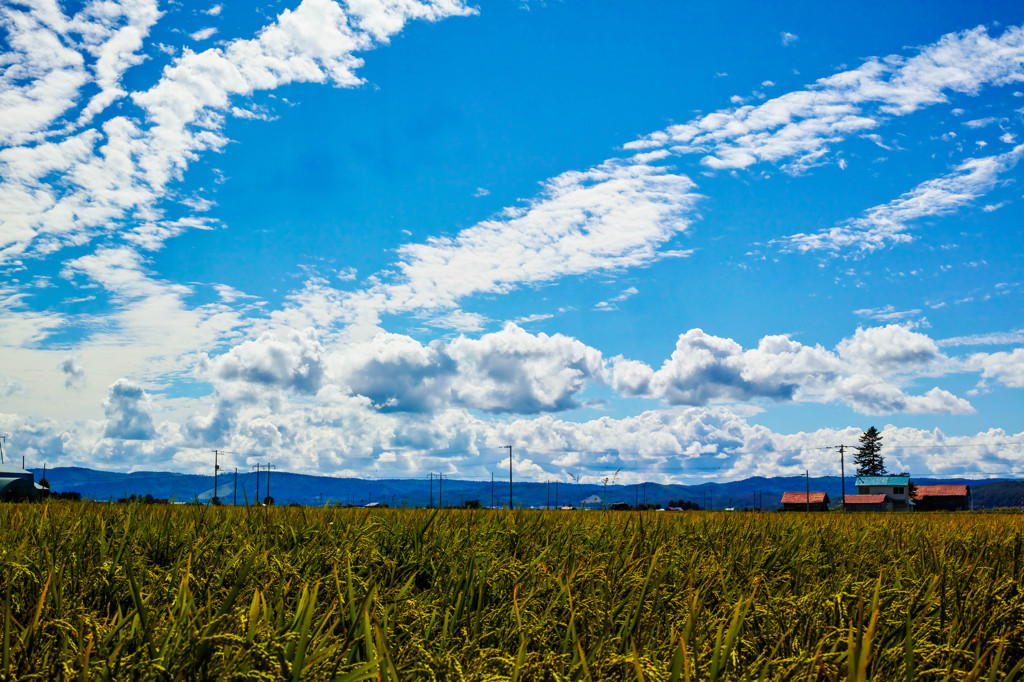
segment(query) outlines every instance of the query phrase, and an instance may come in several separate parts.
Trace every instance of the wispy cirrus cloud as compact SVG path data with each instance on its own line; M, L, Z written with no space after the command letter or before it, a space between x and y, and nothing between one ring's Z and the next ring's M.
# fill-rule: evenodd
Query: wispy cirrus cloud
M479 294L506 293L524 285L544 283L568 277L645 266L661 258L686 255L684 251L663 248L675 237L689 228L695 206L700 197L692 180L665 167L632 159L613 159L588 170L566 172L546 182L540 195L523 207L506 209L503 214L472 226L449 238L437 238L399 248L394 276L362 291L333 299L337 315L349 319L368 316L375 320L379 314L456 308L465 298Z
M222 131L235 99L295 82L331 83L346 88L362 83L355 71L363 64L357 54L385 42L410 20L434 20L473 12L457 0L350 3L347 7L330 0L306 0L282 14L251 39L237 39L201 52L186 51L165 69L156 85L146 90L128 93L122 83L125 70L143 60L140 49L159 13L153 0L127 0L121 3L105 3L103 12L93 5L68 18L58 5L48 3L24 9L7 7L0 14L0 23L19 58L4 70L0 90L0 138L6 145L0 152L0 262L25 254L47 254L69 245L79 245L107 232L140 232L142 245L154 249L165 239L195 225L185 221L165 226L160 206L193 160L228 143ZM116 100L130 106L94 126L91 121ZM74 110L86 86L99 90L74 117Z
M1004 175L1015 168L1024 153L1024 145L1020 145L1009 151L998 155L968 160L958 165L952 173L926 181L893 201L870 209L861 217L839 226L811 234L794 234L778 242L785 249L802 252L816 251L865 253L874 251L891 244L913 241L911 232L916 222L926 218L945 215L973 202L977 198L986 194L1004 181Z
M864 134L882 125L887 118L907 115L927 106L945 102L954 93L975 94L986 86L1004 85L1024 81L1024 27L1010 27L997 37L991 37L983 26L971 30L948 34L908 58L898 55L869 59L863 66L820 79L803 90L793 91L759 104L721 110L684 124L675 125L625 145L627 149L638 150L666 148L677 154L701 154L701 163L711 169L742 169L762 162L779 163L788 170L799 171L818 162L834 144L850 136Z

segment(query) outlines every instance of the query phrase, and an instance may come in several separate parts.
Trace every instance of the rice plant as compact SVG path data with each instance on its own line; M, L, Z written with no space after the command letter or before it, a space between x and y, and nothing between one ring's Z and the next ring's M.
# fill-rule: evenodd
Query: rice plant
M1012 515L901 515L549 512L220 508L191 506L52 503L1 506L0 593L3 623L0 677L6 679L469 680L1014 680L1024 678L1024 596L1020 590L1023 517Z

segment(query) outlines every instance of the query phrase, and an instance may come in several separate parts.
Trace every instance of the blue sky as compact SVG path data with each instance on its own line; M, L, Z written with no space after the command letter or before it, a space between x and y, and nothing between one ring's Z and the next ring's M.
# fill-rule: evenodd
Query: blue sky
M12 451L54 465L204 471L212 448L232 450L232 466L273 459L283 470L367 476L446 474L482 478L503 467L501 446L512 442L519 476L541 480L571 476L677 481L838 470L833 445L852 443L869 424L884 428L891 468L931 474L1017 475L1024 466L1024 344L1020 161L1024 153L1024 8L1017 3L823 3L495 2L372 0L210 5L125 1L0 5L0 272L0 427Z

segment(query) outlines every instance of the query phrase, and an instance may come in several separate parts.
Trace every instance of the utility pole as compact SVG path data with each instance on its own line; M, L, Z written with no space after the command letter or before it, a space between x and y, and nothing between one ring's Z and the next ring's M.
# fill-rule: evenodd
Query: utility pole
M277 468L273 465L268 463L269 464L265 465L267 476L267 499L273 502L270 494L270 470L273 468Z
M550 491L550 481L546 481L546 504L545 508L550 509L551 494Z
M714 490L709 487L709 503L712 510L713 510L713 491Z
M555 503L555 508L558 509L560 508L558 502L558 485L559 481L557 479L554 481Z
M805 470L806 494L806 511L810 512L809 489L809 470Z
M430 499L429 508L433 508L434 504L433 503L433 472L429 473L430 483Z
M842 443L839 447L841 462L841 470L842 502L841 507L844 512L846 511L845 492L845 467L844 446Z
M493 509L494 507L494 475L492 470L491 475L491 499L490 508Z
M443 509L443 473L438 474L439 480L439 501L438 506Z
M643 485L643 502L645 510L647 508L646 497L646 482L644 482Z
M509 452L509 505L508 505L510 512L513 508L512 488L513 474L512 445L502 446L507 448Z
M219 499L218 480L218 474L219 468L218 458L219 454L233 454L231 452L213 449L215 455L214 490L213 498L211 500L211 504L217 505L220 501Z
M233 506L237 506L237 488L238 470L235 466L234 475L234 485L233 502Z
M638 483L635 487L635 502L634 507L635 509L639 507L639 485Z
M3 449L3 444L6 440L6 436L4 435L0 435L0 464L4 464Z
M256 470L256 504L259 505L262 503L259 497L259 474L261 466L258 462L254 467Z

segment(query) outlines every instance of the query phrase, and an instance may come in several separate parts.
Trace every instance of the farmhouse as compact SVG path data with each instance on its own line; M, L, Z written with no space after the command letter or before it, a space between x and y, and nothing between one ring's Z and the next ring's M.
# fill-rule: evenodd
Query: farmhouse
M920 511L934 511L938 510L955 511L965 511L970 509L970 499L971 493L969 485L933 485L925 486L917 486L913 499L916 504L916 509Z
M826 492L812 492L808 493L806 492L784 492L782 499L782 509L785 511L827 511L830 501Z
M862 476L856 478L857 496L847 496L845 502L848 509L850 505L867 504L879 504L875 501L869 502L865 500L851 500L851 498L859 498L863 496L874 496L881 495L885 496L886 511L910 511L914 504L909 495L909 488L910 480L909 476Z

